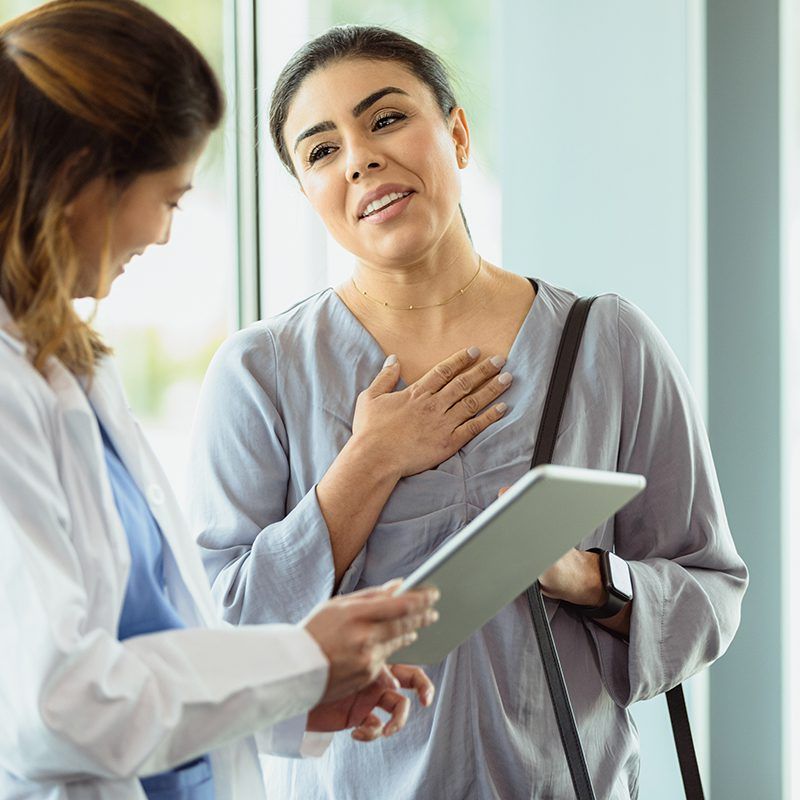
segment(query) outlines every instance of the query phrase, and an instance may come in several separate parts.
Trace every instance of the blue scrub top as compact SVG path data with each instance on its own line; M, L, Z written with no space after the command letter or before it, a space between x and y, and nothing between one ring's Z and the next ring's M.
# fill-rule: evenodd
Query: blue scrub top
M128 539L131 555L131 568L118 630L119 641L135 636L186 627L170 602L166 590L163 565L163 540L161 531L143 495L119 457L106 431L98 419L104 447L105 459L115 503ZM141 784L149 800L214 800L214 786L210 760L207 755L169 771L142 779Z

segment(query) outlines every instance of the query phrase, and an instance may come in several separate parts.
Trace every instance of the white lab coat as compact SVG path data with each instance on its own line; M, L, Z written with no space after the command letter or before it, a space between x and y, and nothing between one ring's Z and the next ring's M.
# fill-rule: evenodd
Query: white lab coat
M253 733L290 718L281 731L263 730L263 749L301 753L305 711L319 701L327 680L327 661L313 639L300 627L286 625L227 627L218 622L201 562L164 475L129 411L111 360L102 361L86 394L76 378L56 359L50 359L45 379L31 365L5 306L0 302L0 800L144 800L137 776L154 774L211 752L217 800L260 800L264 792ZM102 444L92 407L102 421L128 470L144 493L165 537L165 576L172 601L189 628L117 641L117 633L131 556L107 476Z

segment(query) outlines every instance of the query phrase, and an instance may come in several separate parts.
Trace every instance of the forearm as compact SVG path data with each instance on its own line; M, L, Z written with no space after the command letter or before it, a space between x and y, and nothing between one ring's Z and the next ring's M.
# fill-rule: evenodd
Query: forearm
M329 532L335 572L335 585L338 586L344 574L367 540L392 492L400 478L399 470L378 455L368 441L354 436L347 443L317 486L317 499Z

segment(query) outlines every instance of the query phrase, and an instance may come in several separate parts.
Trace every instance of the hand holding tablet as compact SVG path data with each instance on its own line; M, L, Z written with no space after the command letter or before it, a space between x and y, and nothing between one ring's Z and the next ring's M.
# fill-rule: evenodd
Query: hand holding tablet
M497 500L463 529L451 537L402 583L397 594L422 585L438 587L442 595L438 604L439 622L419 632L417 641L394 654L391 661L421 664L437 663L518 596L564 554L618 511L645 488L644 476L543 464L528 472Z

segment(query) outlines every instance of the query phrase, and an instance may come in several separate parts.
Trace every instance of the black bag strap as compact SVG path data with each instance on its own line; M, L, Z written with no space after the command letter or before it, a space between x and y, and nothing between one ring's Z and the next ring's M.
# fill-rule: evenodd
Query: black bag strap
M704 793L698 764L682 685L678 685L665 693L669 711L673 734L685 793L687 800L704 800Z
M594 794L565 681L545 609L538 580L526 593L551 699L577 800L595 800ZM568 314L555 362L534 451L531 467L551 463L569 386L588 315L595 298L589 297L576 300ZM685 792L687 800L705 800L682 686L678 686L665 693Z
M526 592L534 629L541 656L547 684L577 800L596 800L563 674L546 612L539 582L537 581ZM569 312L557 354L538 432L531 468L551 461L569 385L588 314L595 298L581 298L575 302Z

